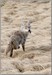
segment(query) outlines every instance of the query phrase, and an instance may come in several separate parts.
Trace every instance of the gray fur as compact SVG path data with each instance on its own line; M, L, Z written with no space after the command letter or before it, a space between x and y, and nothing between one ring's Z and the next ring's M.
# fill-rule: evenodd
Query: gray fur
M29 33L31 33L30 26L28 30L28 31L23 32L25 31L18 31L14 32L14 33L11 37L11 39L9 43L6 51L6 56L7 54L10 50L10 57L12 57L13 51L13 49L17 49L21 47L19 45L21 44L24 52L25 50L25 45L26 39Z

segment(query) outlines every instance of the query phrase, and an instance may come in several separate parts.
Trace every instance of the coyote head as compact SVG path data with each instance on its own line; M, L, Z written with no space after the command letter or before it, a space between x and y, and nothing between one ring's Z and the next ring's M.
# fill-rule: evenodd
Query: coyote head
M31 32L31 25L29 25L33 22L29 21L27 22L24 23L24 21L21 25L21 31L26 32L32 33Z

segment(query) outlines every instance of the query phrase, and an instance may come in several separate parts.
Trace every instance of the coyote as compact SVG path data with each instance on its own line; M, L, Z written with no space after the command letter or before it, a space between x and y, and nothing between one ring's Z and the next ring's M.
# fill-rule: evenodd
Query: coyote
M12 57L13 53L13 49L19 49L21 47L19 46L21 43L23 51L25 51L25 45L26 39L29 34L30 32L31 34L31 25L30 27L31 22L29 22L27 28L29 30L24 31L26 30L23 31L23 29L18 31L15 31L13 35L11 35L11 39L10 39L6 52L6 56L7 54L10 50L10 57Z

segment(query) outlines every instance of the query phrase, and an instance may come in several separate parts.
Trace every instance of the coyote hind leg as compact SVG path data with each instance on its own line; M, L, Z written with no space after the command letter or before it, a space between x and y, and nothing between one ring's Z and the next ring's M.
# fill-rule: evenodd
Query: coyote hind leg
M12 57L13 53L13 47L10 52L10 57Z

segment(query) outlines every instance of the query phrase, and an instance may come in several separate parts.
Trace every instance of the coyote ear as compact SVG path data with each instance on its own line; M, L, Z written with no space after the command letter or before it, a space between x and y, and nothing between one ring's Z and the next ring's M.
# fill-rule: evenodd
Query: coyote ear
M30 26L31 22L29 20L28 22L28 32L31 33L31 29L30 31L31 28L31 24Z
M20 29L22 32L25 28L24 25L24 21L22 19Z

